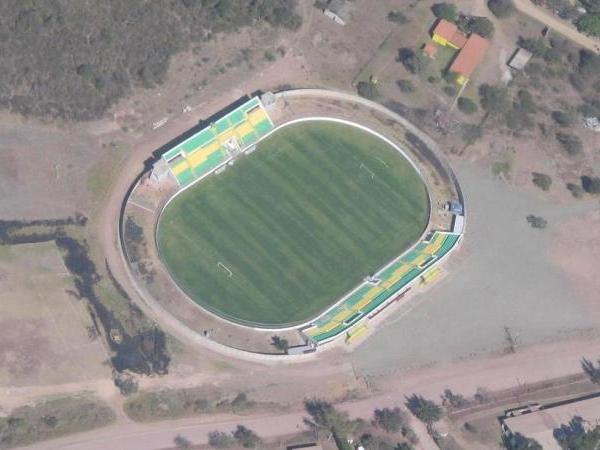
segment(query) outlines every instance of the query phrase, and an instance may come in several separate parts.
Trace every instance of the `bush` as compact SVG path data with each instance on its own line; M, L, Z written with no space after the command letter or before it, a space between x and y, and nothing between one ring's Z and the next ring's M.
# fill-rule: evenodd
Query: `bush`
M581 179L581 185L584 191L591 194L600 194L600 177L596 177L582 176Z
M556 110L558 111L553 111L551 114L552 119L559 125L563 127L569 127L573 125L574 123L574 115L567 112L561 111Z
M560 132L555 134L556 140L558 140L562 147L568 154L572 156L577 154L581 152L583 147L582 143L579 137L572 134L564 133Z
M251 430L239 424L236 429L233 433L233 435L238 444L245 448L257 448L260 443L261 443L261 439Z
M374 424L389 433L395 433L399 431L408 424L408 420L405 413L400 410L401 409L397 407L393 409L388 408L378 409L374 410Z
M370 100L375 100L379 95L376 85L372 83L364 81L360 81L357 85L357 91L360 96L366 98Z
M486 17L474 16L466 16L461 19L459 25L464 32L468 34L473 33L488 38L492 36L494 32L494 26L492 22Z
M407 93L414 92L415 90L413 83L409 80L407 80L401 79L403 80L398 80L396 84L401 91Z
M235 444L235 440L233 437L226 433L214 430L208 434L208 442L211 447L220 448L229 448Z
M458 11L455 5L448 3L437 3L432 6L431 9L433 13L436 17L440 19L444 19L451 22L456 22L458 15Z
M409 20L402 12L395 10L394 11L390 11L387 16L388 20L397 24L401 25L405 24L409 22Z
M526 218L527 222L529 223L532 228L541 229L542 229L546 228L547 224L547 222L544 218L530 214Z
M490 10L496 17L501 18L506 18L511 16L515 12L515 8L512 0L488 0L487 5Z
M532 181L534 185L535 185L544 191L548 191L552 183L552 180L550 176L546 174L534 172L532 172Z
M477 112L478 108L476 103L472 100L466 97L460 97L458 100L457 105L459 110L465 114L470 115L474 114Z
M537 108L533 99L529 91L522 89L518 90L517 98L518 100L517 107L524 112L528 114L536 112Z
M425 60L415 53L412 49L408 48L401 48L398 53L398 57L397 59L410 73L415 74L421 72L426 64Z

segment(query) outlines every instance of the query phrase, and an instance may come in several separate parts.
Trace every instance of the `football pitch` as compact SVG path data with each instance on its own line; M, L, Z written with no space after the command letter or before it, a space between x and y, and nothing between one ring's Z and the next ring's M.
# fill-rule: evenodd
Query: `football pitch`
M326 121L311 121L293 124L279 130L259 143L257 151L238 160L222 174L209 176L175 198L164 210L159 221L157 240L161 258L176 282L198 304L226 318L243 323L275 327L289 325L310 320L356 286L367 276L414 244L426 227L429 216L429 203L425 185L411 164L389 144L370 133L349 125Z

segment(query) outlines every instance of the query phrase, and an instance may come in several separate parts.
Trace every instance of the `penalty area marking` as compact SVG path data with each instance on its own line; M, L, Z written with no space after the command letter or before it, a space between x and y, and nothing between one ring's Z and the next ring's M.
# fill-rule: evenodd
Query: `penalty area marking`
M221 262L219 261L217 264L218 267L222 269L228 273L228 277L231 278L233 275L232 271L226 266Z

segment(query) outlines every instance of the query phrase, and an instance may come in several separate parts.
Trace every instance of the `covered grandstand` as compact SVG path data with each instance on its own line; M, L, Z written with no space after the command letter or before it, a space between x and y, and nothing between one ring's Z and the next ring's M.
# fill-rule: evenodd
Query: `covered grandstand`
M237 152L241 152L254 144L262 137L273 129L274 125L258 97L254 97L221 118L163 154L162 158L166 163L180 186L187 186L192 182L203 177L229 161Z
M460 234L447 232L435 231L409 251L386 266L359 286L335 305L315 320L306 328L301 331L312 342L317 345L330 341L346 332L365 319L373 316L404 292L413 281L427 272L456 245L460 238Z

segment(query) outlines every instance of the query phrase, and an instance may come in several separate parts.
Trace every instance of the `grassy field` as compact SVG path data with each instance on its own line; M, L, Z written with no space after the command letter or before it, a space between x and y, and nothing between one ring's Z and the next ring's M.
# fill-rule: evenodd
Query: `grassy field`
M274 326L308 320L323 310L356 285L365 277L412 245L424 230L428 217L428 203L425 185L408 161L388 144L372 135L351 126L330 122L316 121L297 124L282 129L260 143L258 151L237 161L234 167L219 175L210 177L177 197L165 210L159 224L158 239L161 257L180 286L198 303L228 318Z

